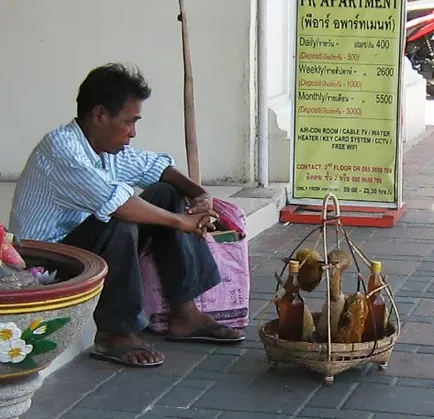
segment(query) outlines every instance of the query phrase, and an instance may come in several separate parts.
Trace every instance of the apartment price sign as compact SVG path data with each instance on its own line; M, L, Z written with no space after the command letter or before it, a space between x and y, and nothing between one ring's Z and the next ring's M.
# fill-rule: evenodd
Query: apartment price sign
M329 192L335 193L341 200L385 205L396 204L398 200L399 165L401 114L401 78L404 0L297 0L297 36L295 81L294 132L291 163L293 176L292 197L294 201L321 199Z

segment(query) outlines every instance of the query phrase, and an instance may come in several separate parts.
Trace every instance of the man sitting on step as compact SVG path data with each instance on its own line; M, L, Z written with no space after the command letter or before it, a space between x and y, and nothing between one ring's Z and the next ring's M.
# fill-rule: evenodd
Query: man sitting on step
M136 134L136 123L141 117L142 103L150 96L151 90L138 70L130 70L119 64L108 64L91 71L80 86L77 98L77 117L70 122L47 134L32 152L16 186L9 228L21 238L68 244L96 253L107 261L109 272L94 315L97 330L93 355L98 358L131 366L152 366L162 364L165 357L143 341L139 334L147 325L143 304L143 288L138 254L148 239L152 238L153 251L166 298L170 306L168 337L174 340L191 341L212 341L230 343L242 341L245 337L241 331L223 326L196 308L194 299L220 282L217 266L203 237L212 226L209 218L218 216L212 211L212 199L204 189L179 172L168 154L136 150L129 145ZM140 198L134 195L134 187L143 188Z

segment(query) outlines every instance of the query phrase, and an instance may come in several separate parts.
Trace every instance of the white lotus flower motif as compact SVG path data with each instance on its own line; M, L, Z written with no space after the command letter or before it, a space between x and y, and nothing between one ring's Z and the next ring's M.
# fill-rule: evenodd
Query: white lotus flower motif
M6 345L2 345L0 348L0 363L20 363L25 359L27 355L31 353L33 349L33 346L28 344L22 339L17 339L10 342Z
M7 343L20 338L22 334L21 330L18 328L16 324L12 322L7 322L9 323L0 323L0 346L2 346L2 344Z

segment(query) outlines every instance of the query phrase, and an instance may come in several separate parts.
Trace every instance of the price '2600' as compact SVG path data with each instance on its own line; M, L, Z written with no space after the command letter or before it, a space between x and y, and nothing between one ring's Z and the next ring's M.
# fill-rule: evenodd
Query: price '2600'
M393 77L395 73L395 69L392 67L377 67L376 75L380 77Z

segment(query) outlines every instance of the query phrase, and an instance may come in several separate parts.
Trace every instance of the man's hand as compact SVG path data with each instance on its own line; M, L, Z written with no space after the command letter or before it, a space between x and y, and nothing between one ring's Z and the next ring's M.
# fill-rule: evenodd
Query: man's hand
M193 199L191 199L191 206L189 210L188 211L189 214L195 214L200 212L209 210L213 210L213 201L211 196L207 193L204 193Z
M192 206L188 209L187 214L197 214L203 211L208 211L213 209L213 201L211 195L204 193L191 200ZM204 224L201 229L202 229L203 238L208 231L214 231L215 227L211 218L212 217L208 217L208 218L204 220Z
M180 214L178 215L180 223L178 228L182 231L188 233L194 233L203 239L209 230L213 231L215 229L214 225L210 222L211 217L218 218L218 214L213 211L209 210L205 210L200 212L196 212L193 214Z
M162 174L161 180L174 186L186 197L190 204L190 208L186 211L188 215L193 215L198 214L204 211L208 211L213 209L213 201L211 197L203 188L181 173L175 167L168 167ZM204 237L208 230L212 231L216 230L214 226L211 222L211 217L209 217L201 222L202 236Z

